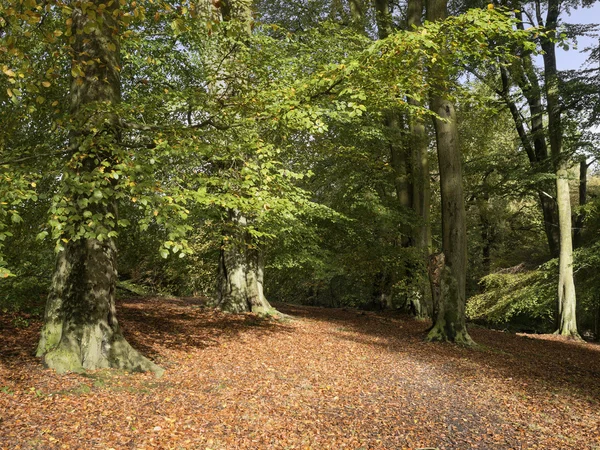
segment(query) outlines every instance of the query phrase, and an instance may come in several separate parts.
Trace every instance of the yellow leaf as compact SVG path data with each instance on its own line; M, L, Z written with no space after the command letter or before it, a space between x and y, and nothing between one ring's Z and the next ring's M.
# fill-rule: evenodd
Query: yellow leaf
M14 71L10 69L6 66L5 67L4 65L2 70L4 74L10 77L15 77L16 75Z
M45 82L42 82L42 85L47 88L51 86L51 83L47 81L43 81Z
M487 9L490 10L494 9L494 5L491 3L487 5Z

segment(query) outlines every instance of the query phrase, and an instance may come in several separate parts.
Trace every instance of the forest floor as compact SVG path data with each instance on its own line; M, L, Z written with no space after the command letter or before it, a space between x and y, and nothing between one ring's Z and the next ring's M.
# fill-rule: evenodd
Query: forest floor
M426 324L398 314L279 305L279 309L294 318L280 322L249 315L226 315L203 308L197 300L146 298L120 301L119 318L129 342L167 369L160 380L148 374L130 374L107 370L81 375L58 375L44 368L33 355L41 323L18 316L0 316L0 448L16 449L252 449L530 449L600 449L600 345L570 342L550 337L536 338L473 328L470 334L482 347L476 350L423 342Z

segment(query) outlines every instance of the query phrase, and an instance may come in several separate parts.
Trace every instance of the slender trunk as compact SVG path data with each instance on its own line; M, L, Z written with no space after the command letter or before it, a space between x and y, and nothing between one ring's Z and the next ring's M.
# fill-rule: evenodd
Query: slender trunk
M58 256L45 315L45 322L36 354L43 358L46 365L60 373L112 367L135 371L151 371L158 375L164 371L133 349L123 337L116 318L115 295L117 278L116 247L111 239L80 238L68 242ZM78 147L92 128L103 129L95 135L103 135L102 140L80 149L81 171L90 174L97 169L98 160L112 160L110 147L118 140L109 106L120 101L118 9L118 2L106 5L97 0L87 3L85 11L76 4L72 14L72 34L75 38L73 68L72 72L82 75L72 79L70 95L72 121L77 127L72 136L72 143ZM87 209L102 214L115 211L114 205L97 202L88 204ZM82 110L91 106L97 107L94 115L90 115L87 109L82 115ZM75 198L84 198L83 194L73 193Z
M582 244L583 229L586 215L584 209L587 202L587 171L589 166L586 160L584 159L580 161L579 180L579 187L578 191L579 197L579 210L575 219L575 226L573 238L573 242L574 248L579 248Z
M422 262L426 267L430 251L430 221L429 217L430 203L430 181L427 138L424 119L416 114L412 114L409 119L410 149L412 176L412 206L419 221L413 228L413 242L422 258ZM426 318L432 309L432 294L430 288L431 281L424 280L419 289L414 295L414 308L417 312L416 316L420 318ZM423 5L423 0L409 0L407 7L407 24L409 30L415 30L422 25ZM424 104L411 98L408 103L419 108Z
M477 203L479 212L480 224L480 232L482 243L482 249L481 253L482 261L482 269L480 273L484 276L489 274L491 270L491 254L494 238L494 230L489 218L490 214L489 187L489 173L484 176L483 183L483 191L481 198L477 199Z
M573 265L573 255L571 231L571 219L570 192L568 178L568 165L564 162L560 162L557 171L557 197L559 208L560 228L561 232L559 266L558 297L558 305L559 321L557 334L564 335L576 338L580 338L577 330L576 311L576 294L574 282Z
M428 186L427 150L424 124L421 118L415 117L410 118L409 126L410 132L408 141L402 137L402 123L403 117L396 111L387 111L385 124L389 135L388 142L394 178L394 185L399 206L404 209L413 209L418 217L428 213L429 208L426 190ZM403 247L411 247L417 245L420 249L424 249L423 242L427 242L427 215L418 226L407 225L401 230L402 234L401 243ZM393 31L389 2L385 0L375 0L375 10L379 39L386 39ZM427 316L428 289L423 286L419 286L407 295L403 302L418 318ZM417 26L421 25L422 5L421 0L410 0L409 5L409 26L413 25ZM391 303L391 296L383 293L381 303ZM403 276L409 279L414 277L413 271L407 269ZM423 263L428 251L423 250ZM412 104L419 106L414 101Z
M482 271L483 275L488 275L491 271L491 249L492 245L491 238L490 226L487 220L483 217L481 217L481 227L482 249Z
M401 207L405 209L412 208L413 190L410 174L409 156L405 145L403 145L401 131L401 122L399 113L395 112L389 112L386 123L389 133L389 140L390 160L394 175L394 184L398 202ZM407 226L403 231L404 236L403 239L405 246L409 246L412 241L412 230Z
M510 87L507 69L501 69L503 88L501 92L502 97L509 107L514 122L522 143L527 153L532 168L537 171L548 173L552 171L547 145L544 121L544 108L538 75L533 64L531 55L527 54L520 57L519 64L512 65L512 77L525 97L529 111L529 134L525 130L522 117L515 102L510 98ZM550 181L543 181L540 187L538 193L544 220L544 228L551 257L558 257L560 244L558 209L554 198L555 188ZM522 13L517 10L518 26L523 30Z
M580 339L577 329L576 312L576 296L573 271L572 227L570 196L568 177L568 163L562 149L562 137L561 108L559 98L559 83L556 65L555 43L550 39L543 39L542 43L546 92L548 113L548 131L551 150L556 169L556 185L560 234L558 298L559 324L557 334L568 336ZM555 33L557 25L559 10L559 0L549 0L546 27L551 35Z
M438 314L434 319L434 324L427 337L431 341L449 341L467 345L474 344L467 331L465 318L466 294L467 246L466 237L466 218L462 180L462 167L454 105L438 91L431 98L431 108L437 116L434 120L439 164L441 195L442 221L442 248L445 262L440 274L440 297ZM432 21L444 20L447 15L446 0L427 0L427 20Z

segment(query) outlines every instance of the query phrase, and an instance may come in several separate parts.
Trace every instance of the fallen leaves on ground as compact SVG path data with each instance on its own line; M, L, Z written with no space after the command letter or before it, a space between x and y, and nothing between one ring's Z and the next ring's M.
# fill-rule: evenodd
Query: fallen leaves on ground
M16 328L10 317L0 317L3 344L0 348L0 448L21 449L242 449L548 449L600 449L600 346L557 339L542 340L476 328L470 332L482 348L470 349L422 341L427 324L396 314L278 305L279 309L294 319L279 321L248 315L228 315L206 309L196 300L148 298L123 301L119 306L120 322L130 343L167 369L163 378L105 370L82 375L58 375L42 366L33 355L41 323L35 322L25 328Z

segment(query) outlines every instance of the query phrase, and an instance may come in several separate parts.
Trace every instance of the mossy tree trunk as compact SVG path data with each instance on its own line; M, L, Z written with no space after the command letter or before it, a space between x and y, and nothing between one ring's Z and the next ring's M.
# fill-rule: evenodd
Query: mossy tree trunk
M454 105L443 95L443 90L437 89L431 99L431 108L437 116L434 120L439 164L441 195L442 221L442 249L444 256L444 264L441 269L439 285L439 308L432 327L426 339L432 341L449 341L466 345L474 344L467 331L465 318L466 294L467 247L466 236L466 218L462 180L462 165ZM443 20L447 17L446 0L427 0L427 20L432 21ZM443 77L442 73L433 75Z
M68 241L58 256L45 314L45 322L37 350L46 365L60 373L84 371L110 367L133 371L151 371L159 375L164 371L132 348L122 335L116 316L115 297L117 274L115 244L110 238L79 237ZM76 149L80 164L76 169L81 179L90 178L101 160L112 161L111 146L117 144L118 132L110 108L120 100L119 55L119 3L95 0L83 5L74 3L72 15L72 33L74 37L72 71L73 77L70 90L72 123L76 124L71 137L71 145ZM86 208L93 214L117 214L109 199L107 203L91 201ZM79 204L78 200L88 199L80 192L86 189L76 187L73 196L73 204Z

